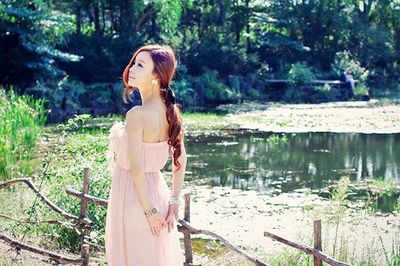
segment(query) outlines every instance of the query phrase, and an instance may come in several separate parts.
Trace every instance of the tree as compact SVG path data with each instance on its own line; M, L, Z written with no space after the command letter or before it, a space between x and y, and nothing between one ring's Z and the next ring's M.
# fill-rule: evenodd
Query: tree
M15 85L24 91L25 87L30 85L37 80L52 79L65 73L56 66L55 59L67 61L78 61L79 57L71 54L65 53L55 48L55 45L63 41L65 35L71 28L71 17L56 11L47 10L44 6L37 7L33 2L17 1L12 1L8 0L0 3L0 81L2 84Z

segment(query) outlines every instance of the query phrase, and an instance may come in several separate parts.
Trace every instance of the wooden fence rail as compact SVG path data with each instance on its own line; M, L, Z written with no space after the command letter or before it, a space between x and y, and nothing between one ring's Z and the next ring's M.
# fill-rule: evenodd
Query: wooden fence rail
M274 239L282 243L290 246L300 250L308 254L310 254L314 256L314 265L322 265L320 263L321 259L330 265L337 266L346 266L350 265L336 260L326 255L316 248L309 247L303 244L296 243L283 238L269 232L264 232L264 236L266 236Z
M72 264L89 265L90 253L90 247L93 247L101 251L105 251L104 247L100 246L89 241L91 228L94 224L88 217L88 203L92 203L107 209L108 201L89 195L90 180L89 175L89 168L85 167L83 173L83 188L81 193L71 188L66 189L67 194L81 199L80 217L66 212L57 206L40 192L29 178L23 178L15 179L0 183L0 190L13 184L20 183L24 183L47 205L54 211L63 217L76 223L67 226L65 222L56 220L48 221L40 221L43 222L54 223L74 229L79 234L81 246L80 257L73 258L28 245L13 239L4 233L0 231L0 239L9 245L18 249L22 249L48 257L58 263L63 264L69 263ZM185 198L184 211L184 219L179 219L177 222L178 231L184 234L184 239L185 261L184 266L194 266L193 261L191 235L196 234L208 235L218 240L228 248L240 254L258 266L266 266L268 264L246 252L216 233L207 230L197 229L190 224L190 193L183 194ZM314 255L315 265L321 265L322 260L331 265L348 265L335 260L321 252L320 223L319 221L319 229L314 228L315 242L314 248L308 247L304 245L291 242L280 237L264 231L264 236L268 236L288 245L299 249L307 253ZM15 219L6 215L0 214L0 218ZM29 221L16 221L21 222L32 223Z

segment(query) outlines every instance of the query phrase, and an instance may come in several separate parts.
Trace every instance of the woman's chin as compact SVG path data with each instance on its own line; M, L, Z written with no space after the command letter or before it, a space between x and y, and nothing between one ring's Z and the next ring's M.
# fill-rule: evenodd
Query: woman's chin
M135 83L132 81L128 81L128 85L131 87L135 87Z

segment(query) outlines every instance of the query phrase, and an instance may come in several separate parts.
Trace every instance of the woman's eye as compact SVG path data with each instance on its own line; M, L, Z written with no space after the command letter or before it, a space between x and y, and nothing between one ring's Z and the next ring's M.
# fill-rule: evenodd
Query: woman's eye
M138 65L141 67L144 67L139 63Z

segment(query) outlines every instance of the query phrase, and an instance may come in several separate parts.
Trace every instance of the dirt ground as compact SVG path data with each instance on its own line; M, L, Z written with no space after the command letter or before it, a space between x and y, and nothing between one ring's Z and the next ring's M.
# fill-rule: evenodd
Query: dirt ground
M253 129L276 132L346 132L369 133L400 133L400 102L392 101L371 100L367 102L362 101L348 102L336 102L316 104L291 104L269 103L257 103L251 102L238 105L225 105L218 108L229 112L225 120L238 125L242 128Z

